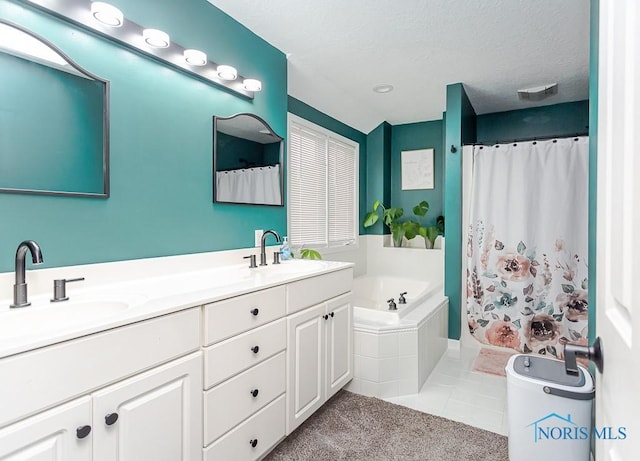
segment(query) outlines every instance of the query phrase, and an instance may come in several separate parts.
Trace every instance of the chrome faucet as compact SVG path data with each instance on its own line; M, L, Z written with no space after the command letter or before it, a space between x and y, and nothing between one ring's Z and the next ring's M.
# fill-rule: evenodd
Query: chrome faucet
M276 231L272 230L266 230L262 235L261 239L260 266L265 266L267 265L266 258L267 260L266 255L265 242L266 238L269 234L274 236L276 239L277 243L281 243L281 239L279 235Z
M13 303L9 306L12 308L25 307L31 304L27 298L27 288L26 279L25 260L27 249L31 252L33 264L41 264L43 261L41 249L35 241L31 240L26 240L19 244L16 252L15 263L15 279Z

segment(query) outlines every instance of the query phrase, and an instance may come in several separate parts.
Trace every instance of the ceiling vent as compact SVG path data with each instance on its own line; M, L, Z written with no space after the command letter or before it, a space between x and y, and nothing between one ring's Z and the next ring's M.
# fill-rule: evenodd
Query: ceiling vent
M543 86L524 89L517 90L518 96L520 100L531 101L537 101L541 100L558 93L558 83L554 83Z

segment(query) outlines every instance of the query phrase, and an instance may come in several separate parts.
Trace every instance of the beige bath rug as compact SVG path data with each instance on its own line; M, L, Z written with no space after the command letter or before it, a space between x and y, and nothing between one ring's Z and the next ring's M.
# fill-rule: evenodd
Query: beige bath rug
M510 350L498 350L482 348L475 360L473 367L473 371L481 372L501 376L506 376L505 367L510 357L518 352Z
M507 437L436 416L420 412L371 397L367 397L345 391L340 391L273 450L264 461L508 461Z

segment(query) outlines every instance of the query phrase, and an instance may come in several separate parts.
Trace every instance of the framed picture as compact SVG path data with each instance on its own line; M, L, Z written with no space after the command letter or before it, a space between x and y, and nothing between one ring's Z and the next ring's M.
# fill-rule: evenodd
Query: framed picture
M402 190L409 190L430 189L434 189L434 148L427 149L401 151L401 164Z

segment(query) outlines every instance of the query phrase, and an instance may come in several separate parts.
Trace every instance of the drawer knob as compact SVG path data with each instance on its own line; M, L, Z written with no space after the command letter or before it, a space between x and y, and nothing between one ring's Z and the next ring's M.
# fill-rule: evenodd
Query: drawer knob
M254 354L257 354L259 351L259 346L255 346L250 349Z
M85 426L81 426L76 429L76 434L78 439L83 439L89 435L92 429L90 425L83 425Z
M328 320L329 316L325 314L325 315L322 316L324 320Z
M259 392L259 390L258 389L254 389L250 391L250 393L254 398L258 396Z
M249 442L252 448L255 448L256 447L258 443L258 439L253 439Z
M257 316L259 313L259 309L257 308L253 308L250 312L253 316Z
M105 416L105 421L106 425L110 426L114 424L115 424L118 419L119 415L116 413L111 413Z

